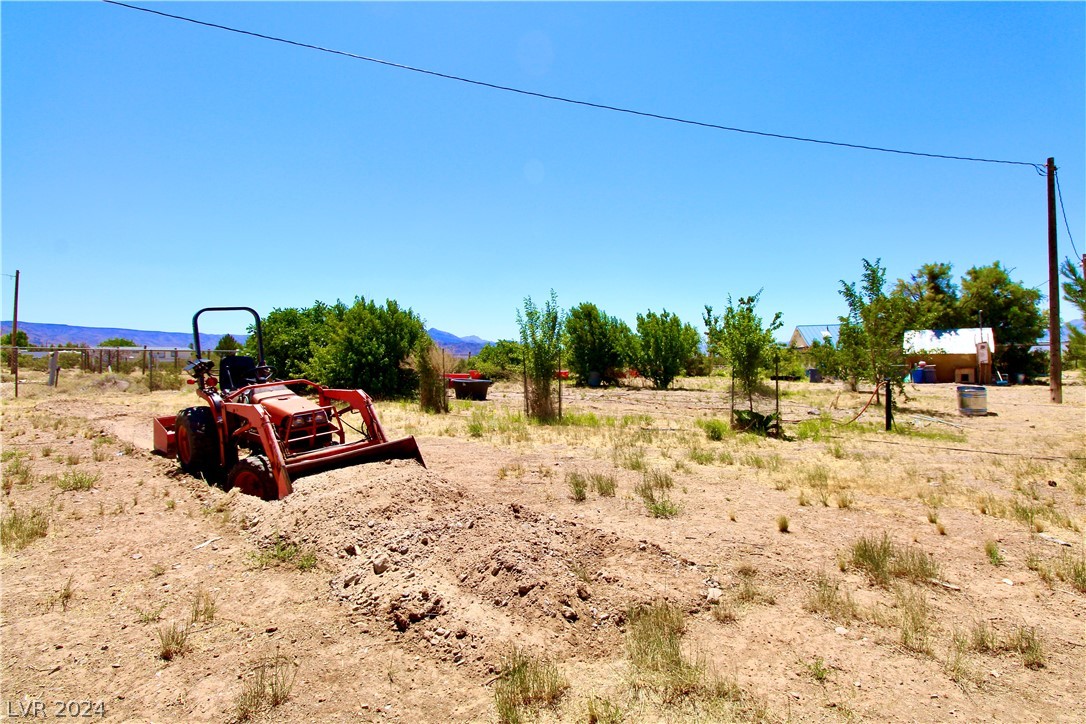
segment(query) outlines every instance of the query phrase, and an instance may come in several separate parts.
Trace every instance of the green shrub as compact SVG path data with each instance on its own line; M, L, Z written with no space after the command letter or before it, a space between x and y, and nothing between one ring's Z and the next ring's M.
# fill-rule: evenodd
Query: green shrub
M580 384L586 384L594 372L603 383L618 383L618 372L626 365L632 348L632 333L628 325L614 317L609 317L593 304L585 302L569 310L566 320L566 330L569 341L569 353L568 366Z
M720 441L733 433L728 423L718 419L698 419L697 424L705 432L707 439L714 441Z
M429 335L424 333L417 340L412 358L419 381L419 400L422 411L430 413L449 413L449 404L446 381L442 373L442 351L432 340Z
M333 387L360 388L375 396L402 397L412 395L418 387L418 375L406 362L425 332L422 322L412 310L401 308L395 300L387 300L383 306L358 296L351 307L343 309L342 314L327 314L324 319L326 344L315 347L303 369L306 377Z
M91 490L99 479L99 475L87 473L80 471L71 470L64 473L61 477L57 479L57 484L60 489L64 491L83 490Z
M641 375L652 381L656 389L666 389L679 374L684 371L690 358L697 353L700 342L700 335L694 327L681 321L679 317L664 310L659 314L649 311L644 315L638 314L637 323L636 368Z
M517 317L528 382L528 410L531 417L539 421L548 421L557 417L551 390L558 368L559 353L563 331L563 321L555 292L551 290L550 296L541 310L528 296L524 301L523 315L518 309Z

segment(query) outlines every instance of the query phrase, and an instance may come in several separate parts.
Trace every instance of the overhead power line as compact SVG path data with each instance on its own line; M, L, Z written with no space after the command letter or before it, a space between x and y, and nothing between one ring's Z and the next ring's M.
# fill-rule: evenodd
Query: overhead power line
M1066 231L1076 257L1078 257L1079 253L1077 247L1074 242L1069 225L1062 197L1062 189L1060 188L1058 170L1054 174L1059 200L1061 210L1065 224Z
M517 88L458 76L316 45L200 20L133 5L115 0L103 0L105 3L211 28L368 62L440 78L516 94L631 115L706 128L770 138L861 150L937 159L1033 167L1043 174L1044 164L1030 162L922 152L821 139L734 127L576 99Z

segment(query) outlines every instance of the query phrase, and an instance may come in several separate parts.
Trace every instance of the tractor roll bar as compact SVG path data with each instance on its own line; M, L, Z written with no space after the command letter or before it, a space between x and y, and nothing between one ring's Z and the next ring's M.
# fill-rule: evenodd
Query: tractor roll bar
M249 307L209 307L201 309L194 314L193 319L194 347L195 355L197 359L201 359L200 337L198 327L198 320L201 314L205 312L236 311L245 311L250 313L254 316L257 342L258 358L257 364L261 366L265 365L264 355L262 343L261 321L258 313L253 309Z

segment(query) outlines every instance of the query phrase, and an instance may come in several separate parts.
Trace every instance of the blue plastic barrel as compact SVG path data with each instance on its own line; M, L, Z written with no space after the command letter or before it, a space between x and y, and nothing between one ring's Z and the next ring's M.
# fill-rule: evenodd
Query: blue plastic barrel
M923 382L926 383L932 384L937 382L936 375L936 371L935 366L930 365L923 368Z
M923 383L924 372L924 368L916 367L911 372L911 381L915 384L919 384Z

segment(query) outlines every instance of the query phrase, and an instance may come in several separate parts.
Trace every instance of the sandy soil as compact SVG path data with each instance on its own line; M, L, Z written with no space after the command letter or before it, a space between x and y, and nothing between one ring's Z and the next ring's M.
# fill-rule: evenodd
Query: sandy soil
M407 462L375 463L304 477L285 501L264 502L180 473L175 462L151 455L151 417L197 403L192 391L148 393L121 377L69 374L55 391L30 374L13 400L10 379L3 380L4 515L40 510L49 517L48 533L25 547L6 545L0 560L2 583L0 716L37 712L54 718L58 702L75 701L113 721L230 721L262 662L277 661L295 680L286 703L256 713L257 720L497 721L493 691L503 656L515 645L554 662L570 686L555 707L528 713L539 721L587 721L590 700L613 703L625 721L716 721L721 710L664 699L638 684L625 647L630 607L667 599L686 613L685 651L715 675L738 685L747 703L728 716L798 721L1082 721L1086 714L1086 596L1074 565L1086 565L1086 389L1079 383L1065 387L1065 405L1052 405L1044 387L988 388L989 417L959 417L953 385L910 386L910 400L896 413L900 433L882 432L882 411L872 406L855 425L814 422L824 415L844 423L870 398L832 385L785 384L780 405L788 433L805 438L782 442L735 434L711 441L696 422L729 415L725 379L685 379L672 391L563 389L567 426L525 425L517 385L497 385L486 403L456 402L450 416L424 416L407 404L385 403L377 408L389 435L416 434L428 469ZM849 561L855 541L884 534L897 545L924 552L940 567L934 580L880 585ZM649 470L669 476L676 517L653 518L636 492ZM611 476L617 495L574 500L568 480L573 473ZM908 594L927 600L922 645L904 640L902 619ZM855 616L811 604L820 579L853 597ZM160 632L172 624L189 627L185 651L168 661L161 658ZM963 642L984 622L1003 644L986 653ZM1032 668L1010 642L1028 630L1043 647ZM94 478L90 490L62 490L74 471Z

